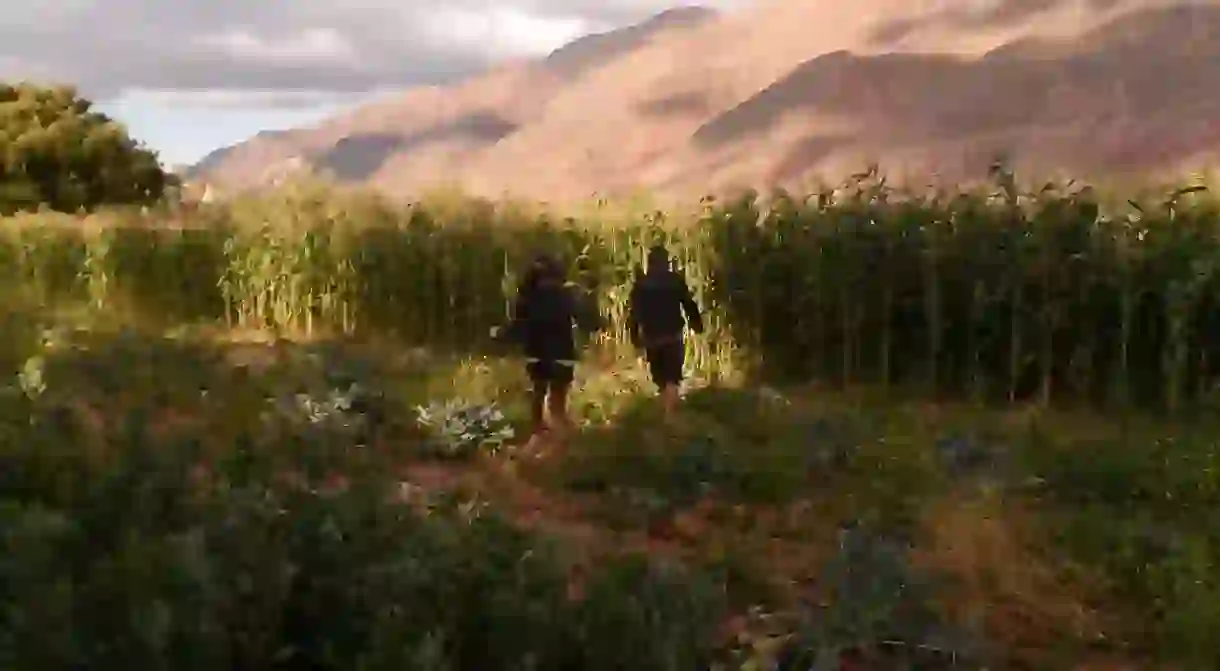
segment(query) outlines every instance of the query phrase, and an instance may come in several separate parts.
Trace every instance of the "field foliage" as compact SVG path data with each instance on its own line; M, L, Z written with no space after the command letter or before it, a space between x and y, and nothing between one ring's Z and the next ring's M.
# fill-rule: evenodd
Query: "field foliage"
M138 215L55 222L35 215L5 225L0 267L10 285L28 288L35 299L51 303L75 300L102 310L122 309L151 320L209 322L285 334L381 335L418 345L468 352L487 351L489 328L504 321L520 269L538 249L558 253L571 263L571 279L597 301L613 327L602 339L622 346L626 290L648 244L667 243L709 314L712 337L691 344L694 367L709 373L748 372L758 377L824 381L845 386L868 385L990 401L1055 400L1179 410L1212 397L1217 374L1220 310L1215 300L1220 242L1217 203L1198 186L1107 211L1090 190L1057 185L1024 194L1002 173L994 189L952 194L901 193L870 172L832 190L802 198L782 194L766 200L748 196L681 217L601 209L577 220L507 205L450 199L400 207L366 196L305 189L203 209L168 226Z
M1112 204L1090 189L1062 184L1026 191L1000 170L988 186L956 194L900 191L872 170L809 197L749 195L674 214L599 206L570 217L516 204L447 197L406 205L309 184L212 205L102 211L86 217L38 213L0 220L0 367L0 669L750 669L1211 668L1220 662L1220 572L1216 571L1220 457L1215 441L1220 211L1207 190L1189 187ZM520 445L525 385L519 359L487 337L506 318L520 270L541 249L568 261L571 281L598 304L610 327L585 344L572 404L580 428L569 444L534 453ZM708 335L689 339L691 382L677 423L662 422L625 333L625 294L648 245L668 244L707 313Z
M54 210L64 212L91 211L101 206L126 204L145 205L156 203L177 186L178 179L163 169L156 154L131 138L124 126L94 108L93 103L68 86L45 87L31 82L0 82L0 215L24 211Z

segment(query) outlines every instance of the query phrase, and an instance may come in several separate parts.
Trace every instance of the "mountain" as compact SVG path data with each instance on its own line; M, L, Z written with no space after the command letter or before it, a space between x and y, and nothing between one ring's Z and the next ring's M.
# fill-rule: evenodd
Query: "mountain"
M888 172L955 180L979 177L997 154L1005 153L1021 168L1101 177L1173 170L1214 159L1220 151L1220 41L1220 0L942 0L938 3L879 0L827 3L816 0L778 0L724 15L700 8L672 9L636 26L582 38L536 61L508 65L451 85L416 88L307 129L264 135L212 154L194 168L194 176L221 185L267 184L295 171L318 171L406 196L437 185L458 185L474 193L562 200L629 193L641 188L685 197L737 186L798 185L819 174L837 177L877 160Z

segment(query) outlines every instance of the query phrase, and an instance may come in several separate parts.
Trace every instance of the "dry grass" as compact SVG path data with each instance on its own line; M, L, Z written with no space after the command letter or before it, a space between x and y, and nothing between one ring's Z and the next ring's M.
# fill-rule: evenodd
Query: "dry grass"
M1056 652L1070 642L1087 646L1113 636L1113 615L1098 610L1086 596L1090 587L1070 583L1047 559L1044 539L1038 537L1036 519L1017 502L1001 500L997 497L970 498L966 495L951 495L930 507L922 522L923 540L917 547L913 560L923 569L949 576L955 585L945 596L943 607L954 621L964 624L982 624L990 637L1016 658L1035 665L1053 663Z

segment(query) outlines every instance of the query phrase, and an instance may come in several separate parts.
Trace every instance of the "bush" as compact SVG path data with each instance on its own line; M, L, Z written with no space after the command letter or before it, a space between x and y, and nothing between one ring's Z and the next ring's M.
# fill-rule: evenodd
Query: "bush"
M1220 495L1217 462L1220 458L1213 429L1193 429L1173 439L1133 432L1116 441L1070 442L1039 435L1027 454L1030 473L1039 477L1052 507L1047 515L1061 545L1080 563L1092 569L1122 601L1134 607L1139 627L1135 633L1137 642L1148 642L1168 660L1184 664L1184 668L1210 668L1220 662L1220 648L1211 634L1220 624L1220 576L1215 569L1220 558L1220 539L1215 522Z
M666 568L641 558L610 561L589 573L582 595L573 593L567 562L549 542L459 501L437 500L421 509L402 502L393 451L356 447L341 426L280 414L237 411L246 401L212 376L212 393L231 402L176 428L164 426L154 404L138 403L120 415L111 409L101 426L92 423L72 395L58 392L64 363L52 359L47 366L58 373L46 393L33 398L9 392L0 420L0 667L27 669L352 669L691 668L688 661L707 659L723 609L720 588L680 568Z
M44 88L28 83L8 84L0 82L0 206L0 214L37 210L44 206L54 210L69 212L112 204L148 204L156 202L176 180L163 171L155 154L132 140L122 126L105 115L91 110L92 103L69 87Z
M788 503L813 481L820 446L793 424L795 417L777 402L750 392L710 387L687 395L683 426L665 428L655 404L646 402L629 409L612 425L588 434L582 450L572 452L553 467L567 486L576 490L597 492L665 512L690 505L705 497L724 502Z

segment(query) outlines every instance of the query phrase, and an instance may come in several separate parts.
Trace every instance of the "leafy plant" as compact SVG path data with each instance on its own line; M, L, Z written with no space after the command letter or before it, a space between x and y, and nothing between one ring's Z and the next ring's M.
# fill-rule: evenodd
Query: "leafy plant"
M863 528L855 527L841 530L838 551L823 569L820 582L825 588L825 604L806 612L778 664L783 669L833 669L848 657L869 664L868 668L892 668L874 666L886 661L895 668L908 668L911 663L922 664L918 668L955 668L971 660L978 661L979 649L974 639L946 625L931 604L936 588L934 577L920 574L911 568L905 545L895 539L876 535Z
M515 435L513 427L496 404L476 404L458 399L416 407L417 421L432 432L431 452L442 456L452 458L464 458L483 451L494 453L502 449Z
M6 137L6 155L0 167L0 213L9 214L20 211L34 211L43 205L66 213L107 204L147 204L156 202L177 180L162 169L155 154L132 140L120 124L92 108L92 102L82 97L72 87L41 87L29 82L16 83L0 82L0 130Z
M1220 648L1204 632L1220 620L1220 609L1215 598L1220 585L1216 562L1220 541L1213 524L1218 490L1214 463L1218 457L1212 430L1201 428L1183 431L1175 438L1132 432L1115 441L1066 442L1039 433L1026 450L1027 466L1039 479L1050 525L1059 544L1069 555L1104 579L1115 596L1138 612L1139 624L1132 627L1135 635L1153 645L1161 659L1200 668L1220 661Z
M415 668L453 669L686 668L714 645L719 587L691 571L636 559L606 561L584 573L583 595L573 593L569 567L550 543L466 502L432 499L426 511L402 503L389 452L354 449L341 431L267 431L266 420L243 406L240 397L211 408L214 413L168 433L150 431L150 409L136 404L99 431L56 400L17 397L6 402L0 445L0 665L13 668L288 669Z

